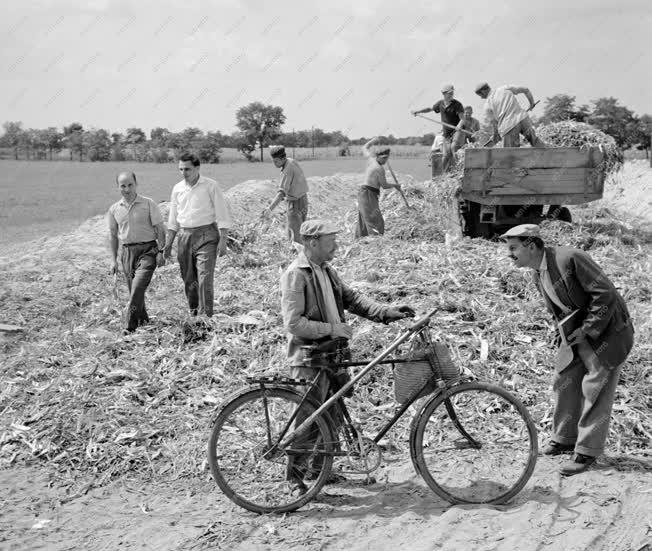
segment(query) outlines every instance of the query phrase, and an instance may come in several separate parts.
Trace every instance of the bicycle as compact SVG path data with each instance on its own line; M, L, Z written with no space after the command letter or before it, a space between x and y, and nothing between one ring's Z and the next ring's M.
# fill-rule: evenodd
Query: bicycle
M334 458L346 457L354 473L371 473L381 465L383 455L378 443L414 402L421 397L431 394L419 407L410 425L410 454L414 468L437 495L454 504L495 504L507 502L524 487L534 470L537 454L537 431L526 407L506 390L493 384L466 378L453 366L444 343L433 343L428 326L435 309L408 328L370 362L315 363L321 371L310 381L279 376L248 378L251 387L236 393L218 410L210 435L208 458L214 479L226 496L241 507L257 513L290 512L302 507L317 495L330 475ZM352 420L342 397L377 364L390 364L426 368L407 371L408 395L394 415L373 438L366 438ZM310 389L314 388L322 371L334 382L334 368L353 365L366 366L321 405L309 397ZM425 352L418 357L405 359L386 359L407 340L420 343ZM301 481L296 480L296 464L301 466ZM410 380L410 372L422 374Z

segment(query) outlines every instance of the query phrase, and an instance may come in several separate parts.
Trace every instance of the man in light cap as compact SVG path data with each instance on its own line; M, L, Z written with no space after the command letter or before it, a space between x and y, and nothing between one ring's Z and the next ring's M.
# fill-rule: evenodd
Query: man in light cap
M300 231L304 249L281 276L281 302L284 327L288 334L288 356L293 378L313 379L320 372L322 377L312 397L321 404L338 389L332 389L325 373L316 368L305 367L305 346L324 346L325 342L341 339L332 352L339 357L346 357L348 350L348 341L354 332L345 320L345 309L373 321L385 323L414 316L414 310L408 306L391 307L374 302L347 286L328 263L333 259L338 247L337 242L338 227L326 220L310 220L302 223ZM305 491L304 478L310 475L306 457L290 456L288 463L288 478L300 493ZM345 369L337 374L343 385L348 379L348 373ZM298 416L296 423L300 424L306 418Z
M355 231L355 236L360 237L372 235L383 235L385 230L384 219L379 207L380 190L393 188L400 189L400 185L387 183L384 165L387 163L390 153L390 148L383 146L371 147L378 141L379 137L374 137L362 146L363 153L368 160L364 180L358 191L358 219Z
M130 296L127 308L126 325L123 329L124 334L130 333L149 321L145 303L145 294L156 268L165 264L162 250L165 243L165 226L159 207L152 199L138 194L136 177L134 172L121 172L116 178L116 184L122 196L121 200L111 205L107 214L107 221L109 229L109 241L111 253L111 273L118 274L118 255L120 257Z
M301 224L305 221L308 211L308 185L302 169L296 160L287 157L284 145L272 145L270 149L270 155L275 166L280 169L281 176L277 195L269 206L263 212L263 217L267 217L281 201L285 199L287 208L287 229L289 238L297 243L301 242L299 231Z
M454 156L455 150L453 146L453 141L457 127L464 114L464 107L458 100L454 99L454 88L452 84L445 84L441 90L443 98L435 103L432 107L428 107L411 112L415 116L422 113L434 112L441 114L441 122L450 126L443 126L443 135L444 139L443 150L443 170L446 172L454 167Z
M476 86L475 93L485 100L485 111L487 122L492 126L495 142L502 138L504 147L520 147L520 135L523 135L532 147L546 147L544 143L538 138L527 113L521 106L515 96L523 93L529 101L529 112L535 105L533 95L527 87L504 85L493 91L487 82L482 82Z
M545 247L537 225L525 224L512 228L501 236L507 244L509 255L517 267L531 268L535 273L535 281L547 308L558 324L560 343L556 360L553 390L556 400L552 423L552 439L542 452L547 455L554 455L574 451L574 457L560 468L563 475L573 475L586 470L604 450L613 402L621 368L633 345L633 327L625 302L605 273L584 251L567 247Z

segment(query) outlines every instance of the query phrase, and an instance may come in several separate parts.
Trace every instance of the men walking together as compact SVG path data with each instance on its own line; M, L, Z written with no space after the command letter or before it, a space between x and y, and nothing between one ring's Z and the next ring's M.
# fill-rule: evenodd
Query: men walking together
M575 451L573 459L561 467L562 475L572 475L586 470L604 450L616 388L621 368L633 345L634 330L625 302L606 275L586 252L566 247L545 247L536 224L524 224L511 229L501 236L506 241L510 257L517 267L524 267L535 271L535 280L547 308L559 325L560 344L557 355L553 385L556 400L552 423L552 440L543 450L544 455L557 455L567 451Z
M175 237L179 235L177 257L191 314L211 317L213 313L214 293L214 273L217 257L226 254L228 230L232 224L229 206L216 181L200 175L200 159L193 154L185 154L180 157L179 166L183 179L174 186L171 196L167 235L165 247L165 257L169 259Z
M163 265L162 247L165 242L165 227L159 207L152 199L138 194L136 175L132 172L122 172L115 179L122 198L110 207L107 216L111 257L111 273L116 274L118 270L118 255L120 257L130 296L127 306L127 316L124 333L133 332L139 326L150 321L145 306L145 293L157 266Z

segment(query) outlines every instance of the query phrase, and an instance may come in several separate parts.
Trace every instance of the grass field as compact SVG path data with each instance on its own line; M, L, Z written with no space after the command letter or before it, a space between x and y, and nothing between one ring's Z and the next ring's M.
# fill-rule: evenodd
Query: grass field
M169 200L171 188L180 178L175 164L129 163L88 163L53 161L6 161L0 161L0 246L22 242L68 230L92 216L105 212L110 204L119 199L113 178L120 171L135 170L139 181L139 192L158 201ZM246 180L276 179L279 171L270 162L260 163L245 163L202 164L202 174L218 180L225 190ZM325 176L340 173L363 172L365 164L361 158L334 158L330 159L308 160L302 163L306 176ZM430 178L428 163L424 158L396 158L391 162L395 171L409 174L420 181Z

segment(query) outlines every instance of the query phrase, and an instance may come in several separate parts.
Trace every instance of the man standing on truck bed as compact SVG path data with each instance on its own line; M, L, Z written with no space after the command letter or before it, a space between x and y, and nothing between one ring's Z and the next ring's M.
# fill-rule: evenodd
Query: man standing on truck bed
M534 147L545 147L544 143L538 138L527 113L521 106L515 96L523 93L528 99L530 106L528 111L534 107L535 103L531 92L527 87L511 86L502 86L493 91L487 82L482 82L475 89L475 93L485 100L485 111L488 122L492 125L494 137L500 136L503 140L504 147L519 147L521 134Z
M441 90L443 98L435 103L433 106L411 112L415 116L419 114L433 111L441 114L441 122L456 128L464 114L464 107L460 102L454 99L454 88L452 84L445 84ZM456 130L448 126L443 126L443 133L444 140L443 149L443 169L445 172L451 169L454 164L454 157L453 140Z

